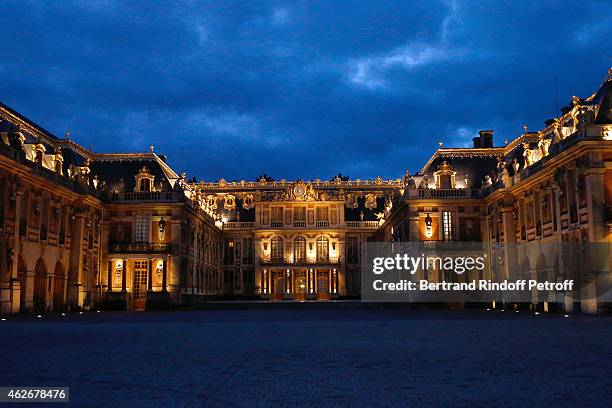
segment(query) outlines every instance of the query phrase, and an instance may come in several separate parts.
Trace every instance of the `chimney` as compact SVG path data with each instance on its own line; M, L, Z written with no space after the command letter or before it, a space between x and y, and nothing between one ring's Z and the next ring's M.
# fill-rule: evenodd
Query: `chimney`
M480 132L479 130L480 140L480 147L485 148L492 148L493 146L493 135L494 131L492 130L481 130Z
M480 148L481 146L481 139L478 135L477 137L473 137L473 147L476 148Z

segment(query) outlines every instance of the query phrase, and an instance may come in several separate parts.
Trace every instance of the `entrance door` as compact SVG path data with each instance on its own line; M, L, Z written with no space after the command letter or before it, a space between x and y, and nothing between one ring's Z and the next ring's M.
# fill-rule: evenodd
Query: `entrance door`
M53 311L60 312L64 310L64 303L65 303L64 299L65 287L64 280L63 276L55 276L53 279Z
M330 298L329 291L329 283L328 272L317 272L317 300L327 300Z
M271 281L272 285L271 290L273 300L282 300L285 289L285 281L283 271L279 272L272 272L272 277Z
M306 296L307 289L306 272L304 271L294 271L294 283L293 287L294 289L294 300L304 300Z
M133 300L132 298L133 309L138 310L144 310L146 302L147 285L148 271L148 261L135 261L134 266L133 293Z

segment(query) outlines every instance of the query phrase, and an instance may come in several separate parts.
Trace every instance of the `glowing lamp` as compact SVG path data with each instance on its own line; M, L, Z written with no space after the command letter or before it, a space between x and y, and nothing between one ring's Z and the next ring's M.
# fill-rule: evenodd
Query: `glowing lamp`
M424 221L425 223L425 234L429 239L432 235L432 227L433 221L429 213L428 212Z

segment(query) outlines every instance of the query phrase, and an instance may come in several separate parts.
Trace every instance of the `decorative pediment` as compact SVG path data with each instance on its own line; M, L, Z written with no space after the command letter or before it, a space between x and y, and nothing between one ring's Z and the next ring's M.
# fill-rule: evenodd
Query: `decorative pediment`
M134 191L138 192L149 191L155 191L154 182L155 177L146 166L143 166L135 176L135 182Z

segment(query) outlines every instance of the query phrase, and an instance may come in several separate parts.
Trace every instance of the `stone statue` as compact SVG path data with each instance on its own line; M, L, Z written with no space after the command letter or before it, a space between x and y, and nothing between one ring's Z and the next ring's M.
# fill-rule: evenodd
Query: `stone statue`
M416 183L410 172L411 171L406 171L406 173L404 177L404 185L406 189L416 189Z
M469 188L470 188L470 181L469 176L466 172L464 180L464 184L466 189Z
M488 188L492 185L492 181L490 176L488 175L486 175L482 185L482 188Z
M523 144L524 150L523 154L525 162L525 168L529 167L533 162L532 153L530 149L530 144L527 142Z
M512 165L514 171L514 175L517 175L520 170L520 164L519 164L517 159L516 156L513 160Z
M497 181L502 181L506 170L505 163L506 162L502 159L504 158L500 158L497 165Z
M418 187L420 189L429 189L429 179L427 175L425 175L421 180Z
M116 191L120 193L125 191L125 183L123 179L124 178L120 178L120 179L116 186Z
M549 154L549 150L550 140L543 136L539 139L538 144L538 148L540 149L541 157L545 157Z
M553 128L553 138L552 143L556 143L560 142L563 138L563 137L560 131L560 122L557 120L556 119Z

